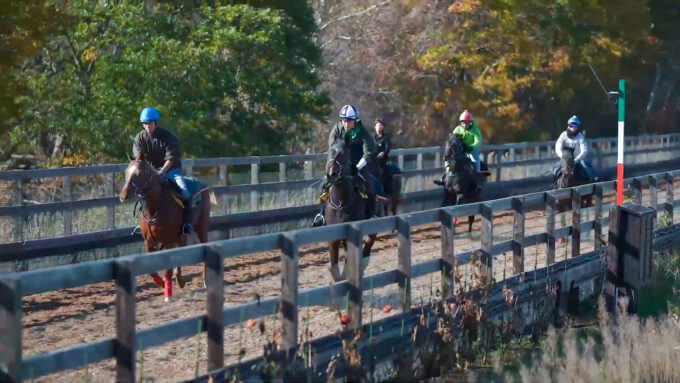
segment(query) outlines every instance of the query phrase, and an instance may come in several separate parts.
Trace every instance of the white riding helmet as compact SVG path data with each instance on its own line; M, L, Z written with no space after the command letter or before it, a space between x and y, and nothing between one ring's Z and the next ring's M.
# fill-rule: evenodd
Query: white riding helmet
M341 108L339 115L340 119L345 120L356 120L358 116L358 115L357 111L355 107L351 105L346 105Z

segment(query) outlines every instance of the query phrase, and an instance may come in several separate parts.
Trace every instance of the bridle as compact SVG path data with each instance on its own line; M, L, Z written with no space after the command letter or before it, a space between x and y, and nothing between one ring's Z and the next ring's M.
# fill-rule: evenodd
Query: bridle
M135 204L133 208L133 217L137 217L137 212L139 211L143 220L148 224L155 224L158 220L158 211L161 209L157 209L153 217L148 217L145 213L144 209L146 206L147 198L151 189L150 185L153 175L151 172L144 172L148 174L145 184L141 186L136 185L131 179L126 181L126 185L130 185L134 188L134 192L137 198Z
M345 174L343 164L336 158L327 160L327 169L329 164L334 163L338 168L337 174L332 175L328 173L325 175L332 185L340 184L344 182L353 180L352 176ZM333 200L332 193L329 193L328 204L332 209L337 211L346 209L352 202L353 198L351 198L346 204L338 203Z

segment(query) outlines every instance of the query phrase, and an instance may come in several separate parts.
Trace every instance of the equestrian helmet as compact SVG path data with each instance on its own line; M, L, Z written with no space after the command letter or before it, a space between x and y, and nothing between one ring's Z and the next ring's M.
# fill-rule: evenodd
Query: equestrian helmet
M466 121L470 122L473 120L472 117L471 113L467 110L464 110L463 114L462 112L459 119L460 122Z
M579 127L581 122L580 123L580 119L575 115L571 116L568 121L568 126L572 126Z
M160 119L160 115L157 109L156 109L152 107L146 107L141 111L140 118L140 122L145 123L147 123L153 121L157 121Z
M342 107L340 111L339 116L341 120L356 120L358 117L358 113L355 107L351 105L346 105Z

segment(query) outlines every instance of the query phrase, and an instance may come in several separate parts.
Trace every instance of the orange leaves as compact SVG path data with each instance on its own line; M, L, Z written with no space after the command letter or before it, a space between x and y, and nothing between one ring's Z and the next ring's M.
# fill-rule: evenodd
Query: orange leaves
M463 0L461 1L456 1L451 4L448 8L448 12L458 14L467 13L472 11L480 5L480 1L474 0Z

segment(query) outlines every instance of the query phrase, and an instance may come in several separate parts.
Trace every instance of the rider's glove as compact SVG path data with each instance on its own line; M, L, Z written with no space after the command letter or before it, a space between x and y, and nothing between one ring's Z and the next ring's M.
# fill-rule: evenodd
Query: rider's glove
M449 172L450 171L451 163L448 161L446 161L445 164L445 168L446 172Z

